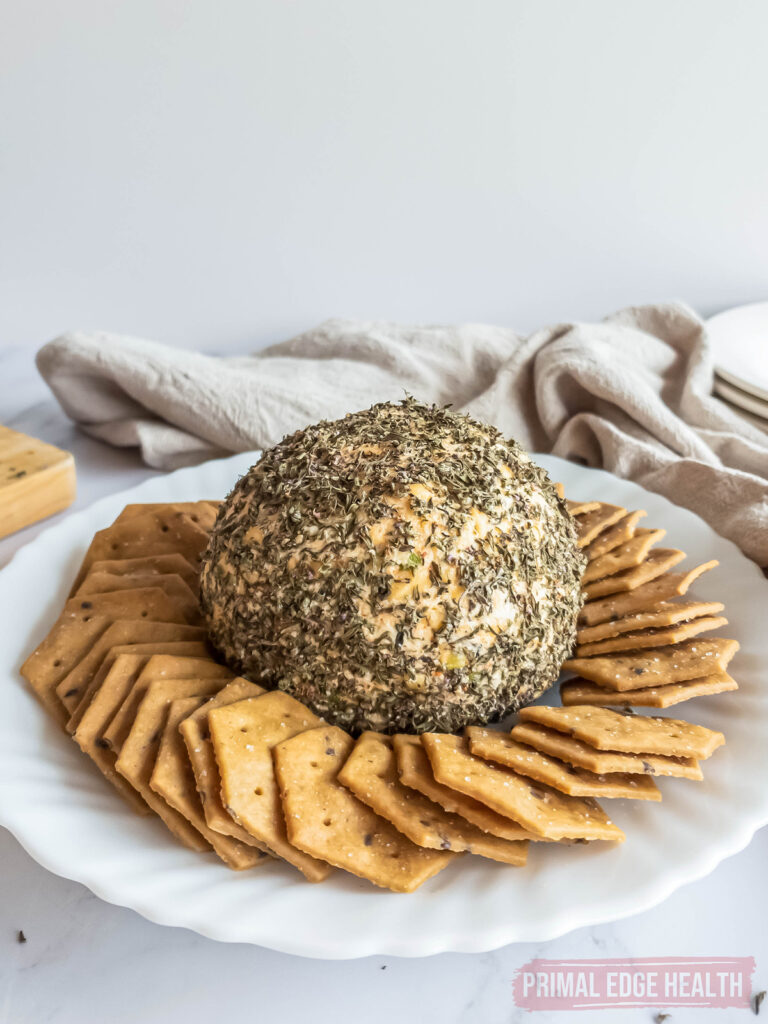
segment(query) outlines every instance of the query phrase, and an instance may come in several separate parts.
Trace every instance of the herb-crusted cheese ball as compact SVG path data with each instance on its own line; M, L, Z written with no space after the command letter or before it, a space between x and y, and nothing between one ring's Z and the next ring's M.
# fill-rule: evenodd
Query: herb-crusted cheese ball
M238 483L220 511L203 564L200 595L212 639L231 667L250 679L286 690L329 721L352 731L456 731L466 724L492 721L534 699L555 680L574 642L583 560L576 546L574 524L544 471L494 428L409 398L398 404L384 403L334 422L323 422L292 434L264 455Z

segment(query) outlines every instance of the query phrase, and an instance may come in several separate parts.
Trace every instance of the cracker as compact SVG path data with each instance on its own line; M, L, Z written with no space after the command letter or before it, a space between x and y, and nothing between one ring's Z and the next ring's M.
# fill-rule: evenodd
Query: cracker
M621 519L613 526L604 531L587 547L585 552L589 561L593 561L632 539L635 535L637 524L641 518L648 514L643 510L637 510L629 513Z
M588 584L581 587L586 601L589 601L610 594L614 594L633 590L665 573L685 558L685 553L676 549L658 548L650 552L645 560L638 565Z
M72 593L76 592L94 562L105 559L126 559L140 556L179 553L196 568L208 541L208 534L184 515L168 517L160 513L149 513L130 518L96 533L86 553L73 585Z
M290 841L281 807L272 755L272 750L279 742L318 726L322 721L295 699L278 690L263 695L211 710L207 717L216 761L221 779L221 795L223 803L235 821L272 852L295 866L311 881L322 881L331 872L328 864L302 851Z
M112 575L157 575L178 574L196 595L199 587L199 573L179 552L159 555L147 555L133 558L97 560L90 565L89 573L108 573Z
M216 692L234 677L230 670L208 658L192 658L158 654L152 656L139 677L132 686L112 715L111 719L102 732L102 738L116 754L120 753L148 688L153 683L169 679L182 680L190 678L216 680L220 684L210 692Z
M618 636L587 644L578 645L574 653L576 657L589 657L602 654L676 644L705 632L716 630L728 624L728 619L721 616L703 617L679 623L663 628L641 630L636 632L623 633Z
M666 530L660 529L653 530L644 529L636 531L634 536L629 540L589 562L582 576L582 584L587 584L616 574L639 565L646 559L653 545L663 538L666 534Z
M455 814L448 813L436 803L403 784L398 777L397 760L392 737L373 732L363 732L340 771L337 779L355 794L357 798L390 823L416 845L429 848L473 853L516 866L525 865L528 845L525 841L512 842L488 835Z
M121 654L135 654L140 655L167 654L206 659L210 660L210 653L204 640L155 641L149 643L123 644L112 647L106 653L93 677L83 692L78 704L67 722L67 731L71 733L76 729L95 694L102 684L117 657Z
M520 721L535 723L567 734L598 749L637 754L655 753L663 756L690 757L700 760L707 758L726 741L722 733L680 720L651 716L643 716L592 706L558 707L531 706L520 710Z
M184 620L192 624L199 624L201 616L198 600L191 588L179 574L147 574L123 575L91 571L80 586L75 598L91 595L150 588L158 588L166 594L183 615Z
M686 757L669 757L649 754L643 756L612 751L600 751L588 744L556 731L531 722L522 722L512 728L510 735L513 739L575 766L600 774L624 773L679 777L699 781L704 777L696 759Z
M194 502L158 503L136 503L127 505L116 519L112 525L139 516L154 513L162 515L165 521L169 521L169 517L185 515L200 528L210 532L216 519L217 509L206 500Z
M572 680L562 684L560 688L560 696L563 706L584 705L630 707L644 707L665 708L696 697L718 694L739 689L738 685L732 677L723 671L711 675L657 687L647 687L624 691L609 691L595 684L582 679Z
M95 616L85 609L63 611L51 630L24 662L20 670L38 699L55 720L64 727L69 716L56 692L56 687L77 663L86 656L98 639L111 625L109 618L102 616Z
M534 783L517 773L485 761L470 752L467 738L446 734L426 733L421 738L437 780L484 803L497 812L518 821L524 827L552 839L624 839L624 833L607 818L599 805L593 799L568 796L540 783Z
M733 639L715 638L707 640L695 639L682 642L673 646L653 648L635 653L607 655L588 658L572 658L563 663L563 670L573 672L608 689L623 691L637 688L640 683L644 687L661 685L709 675L717 671L725 671L740 645Z
M600 501L586 501L580 502L578 501L566 500L566 507L571 516L576 517L600 509Z
M197 710L193 712L180 723L179 732L185 743L205 816L207 825L214 831L233 838L267 852L267 848L237 823L226 810L221 798L221 781L208 728L208 715L211 710L252 697L260 696L266 692L263 688L238 676Z
M267 858L263 852L210 829L207 824L184 742L179 732L179 724L207 699L203 696L195 696L171 701L150 781L151 788L195 827L211 845L215 852L226 865L235 870L247 870L265 862Z
M157 585L139 589L135 588L107 593L92 594L87 596L76 596L67 600L63 610L87 610L94 615L105 615L113 620L135 618L141 618L153 621L176 622L183 623L188 621L183 612L169 596Z
M720 563L716 560L712 560L683 573L665 573L627 592L618 593L599 600L594 600L584 605L578 617L579 625L592 625L620 618L650 609L655 609L660 602L676 596L685 594L696 579L704 573Z
M577 542L580 549L586 547L594 541L600 533L612 526L627 514L627 509L605 503L600 503L597 508L579 517L577 521Z
M414 735L396 734L393 738L393 744L397 759L397 770L400 781L406 786L421 793L449 813L457 815L487 834L511 842L516 842L524 839L547 841L544 837L525 829L513 820L497 813L479 801L441 784L434 777L429 759L419 737Z
M147 686L133 722L115 764L117 771L134 787L180 841L191 849L202 851L211 850L211 845L199 830L152 789L150 782L170 702L183 697L213 694L222 684L221 679L167 679L153 681Z
M275 769L288 836L293 844L313 856L384 888L399 892L411 892L446 866L455 855L448 851L428 849L416 845L358 799L338 781L338 772L355 744L352 738L337 727L322 725L287 739L276 746L274 752Z
M637 613L608 621L592 626L580 627L577 631L577 641L581 644L587 644L628 633L652 628L656 629L718 614L723 611L724 605L720 602L693 601L662 601L652 610Z
M105 777L139 813L149 813L149 809L143 799L114 769L116 756L102 736L102 731L117 707L127 694L155 651L180 655L206 657L204 644L180 642L163 645L137 645L112 648L107 657L109 665L99 686L73 730L73 738L84 753L91 758Z
M56 693L68 713L67 718L72 715L109 649L114 646L135 643L149 643L157 641L202 640L206 632L200 627L174 622L162 622L148 618L132 618L128 616L122 616L115 620L90 648L87 653L56 686Z
M571 796L642 799L660 801L661 793L650 776L624 773L598 774L575 767L518 742L508 734L477 727L467 727L466 733L471 753L485 760L497 762L525 776L546 784Z

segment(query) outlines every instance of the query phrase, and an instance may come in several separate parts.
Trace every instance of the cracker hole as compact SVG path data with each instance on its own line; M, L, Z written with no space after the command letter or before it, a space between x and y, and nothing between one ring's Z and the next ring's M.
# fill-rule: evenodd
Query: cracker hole
M258 787L254 789L254 795L259 796L263 795L263 791L262 788Z
M161 531L164 532L168 532L169 530L169 528L167 524L163 524L161 528Z
M332 819L328 818L326 818L323 823L325 827L329 827L332 823Z
M145 609L143 612L142 610L141 616L142 618L146 618L148 614L148 613Z
M311 763L310 761L311 767L316 768L318 767L318 763L316 761L312 761Z
M62 664L61 659L57 659L53 661L53 665L54 667L58 667Z
M241 727L240 731L243 733L245 733L248 731L248 727Z

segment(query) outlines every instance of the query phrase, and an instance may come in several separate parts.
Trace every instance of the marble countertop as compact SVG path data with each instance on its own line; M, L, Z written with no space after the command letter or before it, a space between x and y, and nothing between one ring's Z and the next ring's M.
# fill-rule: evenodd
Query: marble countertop
M623 921L576 931L546 945L517 944L486 954L448 954L415 961L380 957L341 962L302 959L248 946L218 944L186 930L160 927L125 909L105 904L82 886L50 874L34 862L6 830L0 831L0 1024L160 1024L206 1024L215 1019L335 1024L354 1015L369 1024L389 1024L394 1020L424 1024L498 1024L527 1020L559 1024L582 1024L598 1014L578 1012L527 1013L515 1007L511 988L515 971L534 957L559 958L649 957L692 955L755 957L754 990L768 988L768 929L765 924L766 866L768 859L768 829L763 829L743 852L723 862L709 877L681 889L659 907ZM74 451L80 480L76 509L105 494L132 486L151 474L132 451L117 451L78 434L65 418L34 370L32 349L21 347L0 350L0 422ZM669 1024L746 1020L747 1010L674 1009ZM0 568L46 525L41 523L0 542ZM601 1021L653 1022L656 1009L600 1010Z

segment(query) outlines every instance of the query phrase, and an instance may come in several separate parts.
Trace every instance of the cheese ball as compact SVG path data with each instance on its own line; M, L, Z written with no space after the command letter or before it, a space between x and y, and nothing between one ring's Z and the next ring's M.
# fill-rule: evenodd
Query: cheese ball
M258 683L286 691L330 722L354 733L367 729L383 732L457 731L468 724L487 724L532 701L554 682L574 643L584 560L577 547L574 523L545 472L516 444L494 428L448 410L406 399L399 404L383 403L332 422L322 422L292 434L264 454L235 487L220 510L201 569L201 602L212 641L232 670Z

